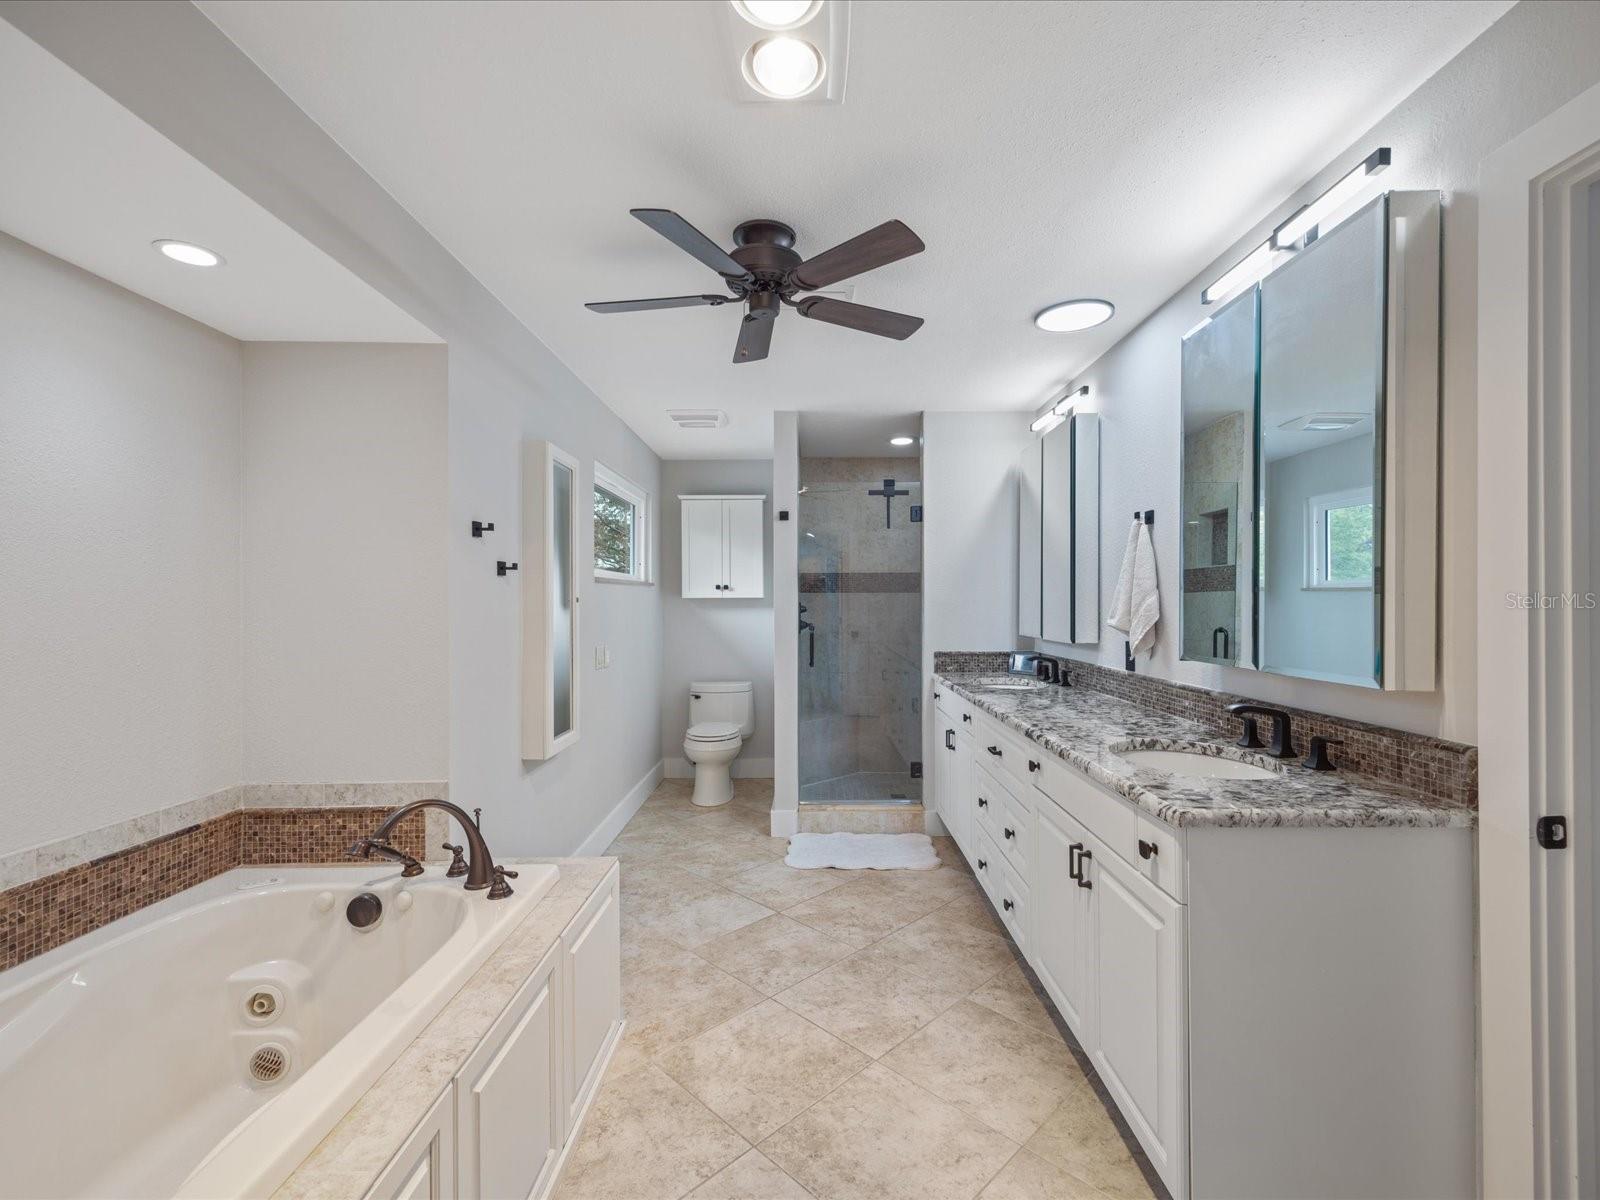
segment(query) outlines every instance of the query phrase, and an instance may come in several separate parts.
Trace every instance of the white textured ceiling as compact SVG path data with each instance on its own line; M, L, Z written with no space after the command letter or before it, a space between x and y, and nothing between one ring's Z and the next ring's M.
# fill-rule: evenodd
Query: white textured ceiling
M270 341L438 341L428 329L7 23L0 25L0 230L238 339ZM227 265L209 270L183 266L161 256L149 245L157 237L193 241L223 254Z
M1000 3L857 0L852 10L848 92L843 105L747 105L728 98L720 0L650 0L644 3L279 3L274 0L201 0L201 8L652 446L669 458L768 454L773 410L1032 409L1113 343L1509 8L1509 0L1211 3ZM904 220L928 243L926 253L857 278L855 300L926 317L926 327L903 344L782 314L768 361L731 364L738 314L731 306L602 316L582 309L583 301L715 291L717 277L627 215L634 206L674 208L725 246L739 220L770 215L796 227L802 252L816 252L894 216ZM1108 325L1076 335L1043 335L1030 322L1040 306L1073 296L1107 297L1119 310ZM720 407L733 419L722 431L679 431L664 415L669 407Z

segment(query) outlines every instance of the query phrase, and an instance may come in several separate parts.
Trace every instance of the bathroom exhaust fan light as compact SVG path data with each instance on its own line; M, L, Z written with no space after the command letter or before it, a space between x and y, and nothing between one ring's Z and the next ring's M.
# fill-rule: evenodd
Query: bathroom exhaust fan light
M912 437L903 435L889 438L889 445L899 447L912 445L914 440Z
M1324 221L1345 207L1362 192L1371 178L1388 167L1391 161L1391 150L1387 147L1380 147L1311 203L1304 206L1274 230L1271 240L1272 247L1282 249L1295 245L1308 233L1319 228Z
M822 56L815 46L803 39L786 35L778 35L755 43L746 54L742 65L747 82L762 94L774 99L798 99L813 91L822 81L825 71Z
M1281 429L1292 431L1319 432L1328 432L1347 429L1365 420L1368 414L1362 413L1338 413L1318 412L1304 415L1279 424Z
M731 0L732 6L741 17L757 27L771 31L791 30L807 23L821 10L823 0Z
M1075 299L1054 304L1037 313L1034 320L1037 327L1048 332L1073 332L1095 327L1109 320L1115 313L1114 305L1107 301L1098 299Z
M158 239L152 242L153 247L168 258L186 265L198 267L215 267L224 263L222 256L210 250L195 244L169 239Z
M1270 270L1278 254L1270 239L1258 246L1211 284L1202 291L1202 304L1211 304L1236 292L1257 281Z

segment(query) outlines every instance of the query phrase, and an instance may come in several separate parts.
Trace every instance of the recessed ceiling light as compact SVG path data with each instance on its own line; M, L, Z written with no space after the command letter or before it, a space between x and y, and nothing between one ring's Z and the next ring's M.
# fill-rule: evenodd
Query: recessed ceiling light
M168 258L187 265L199 267L211 267L222 265L224 260L220 255L206 248L190 243L168 239L159 239L152 242L152 246Z
M1084 330L1102 324L1111 318L1115 310L1110 302L1097 299L1080 299L1062 302L1045 308L1034 317L1035 323L1040 329L1050 332L1068 332Z
M810 42L795 37L780 35L757 42L746 54L743 64L746 80L758 91L773 99L797 99L811 92L823 80L824 66L821 54Z
M891 445L899 447L912 445L914 440L911 436L894 436L889 440Z
M778 31L796 28L808 22L821 10L823 0L732 0L733 7L744 19L757 26L767 30Z

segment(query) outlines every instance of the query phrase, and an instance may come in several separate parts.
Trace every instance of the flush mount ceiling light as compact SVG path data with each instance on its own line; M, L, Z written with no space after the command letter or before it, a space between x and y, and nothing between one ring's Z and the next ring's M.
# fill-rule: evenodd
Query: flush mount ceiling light
M1320 225L1349 204L1364 190L1370 180L1389 166L1391 161L1390 147L1380 147L1312 202L1304 206L1274 230L1271 240L1273 246L1280 249L1292 246L1313 231L1321 232Z
M824 79L825 66L820 52L809 42L797 37L780 35L761 40L748 49L742 64L746 80L755 90L773 99L798 99L813 91Z
M1073 332L1095 327L1109 320L1115 312L1114 305L1104 300L1096 299L1077 299L1054 304L1044 309L1035 316L1034 321L1037 327L1048 332Z
M217 253L196 244L170 239L158 239L152 242L153 247L168 258L186 265L198 267L215 267L223 264L225 260Z
M902 435L889 438L889 444L898 447L908 446L913 444L914 438Z
M823 0L731 0L732 6L739 15L752 24L769 31L782 31L796 28L807 23L821 10Z

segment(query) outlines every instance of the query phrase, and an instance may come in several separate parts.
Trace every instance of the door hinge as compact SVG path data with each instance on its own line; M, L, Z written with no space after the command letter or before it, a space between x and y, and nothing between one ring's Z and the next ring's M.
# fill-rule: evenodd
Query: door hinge
M1543 849L1566 849L1568 844L1567 822L1565 816L1542 816L1536 821L1536 841Z

